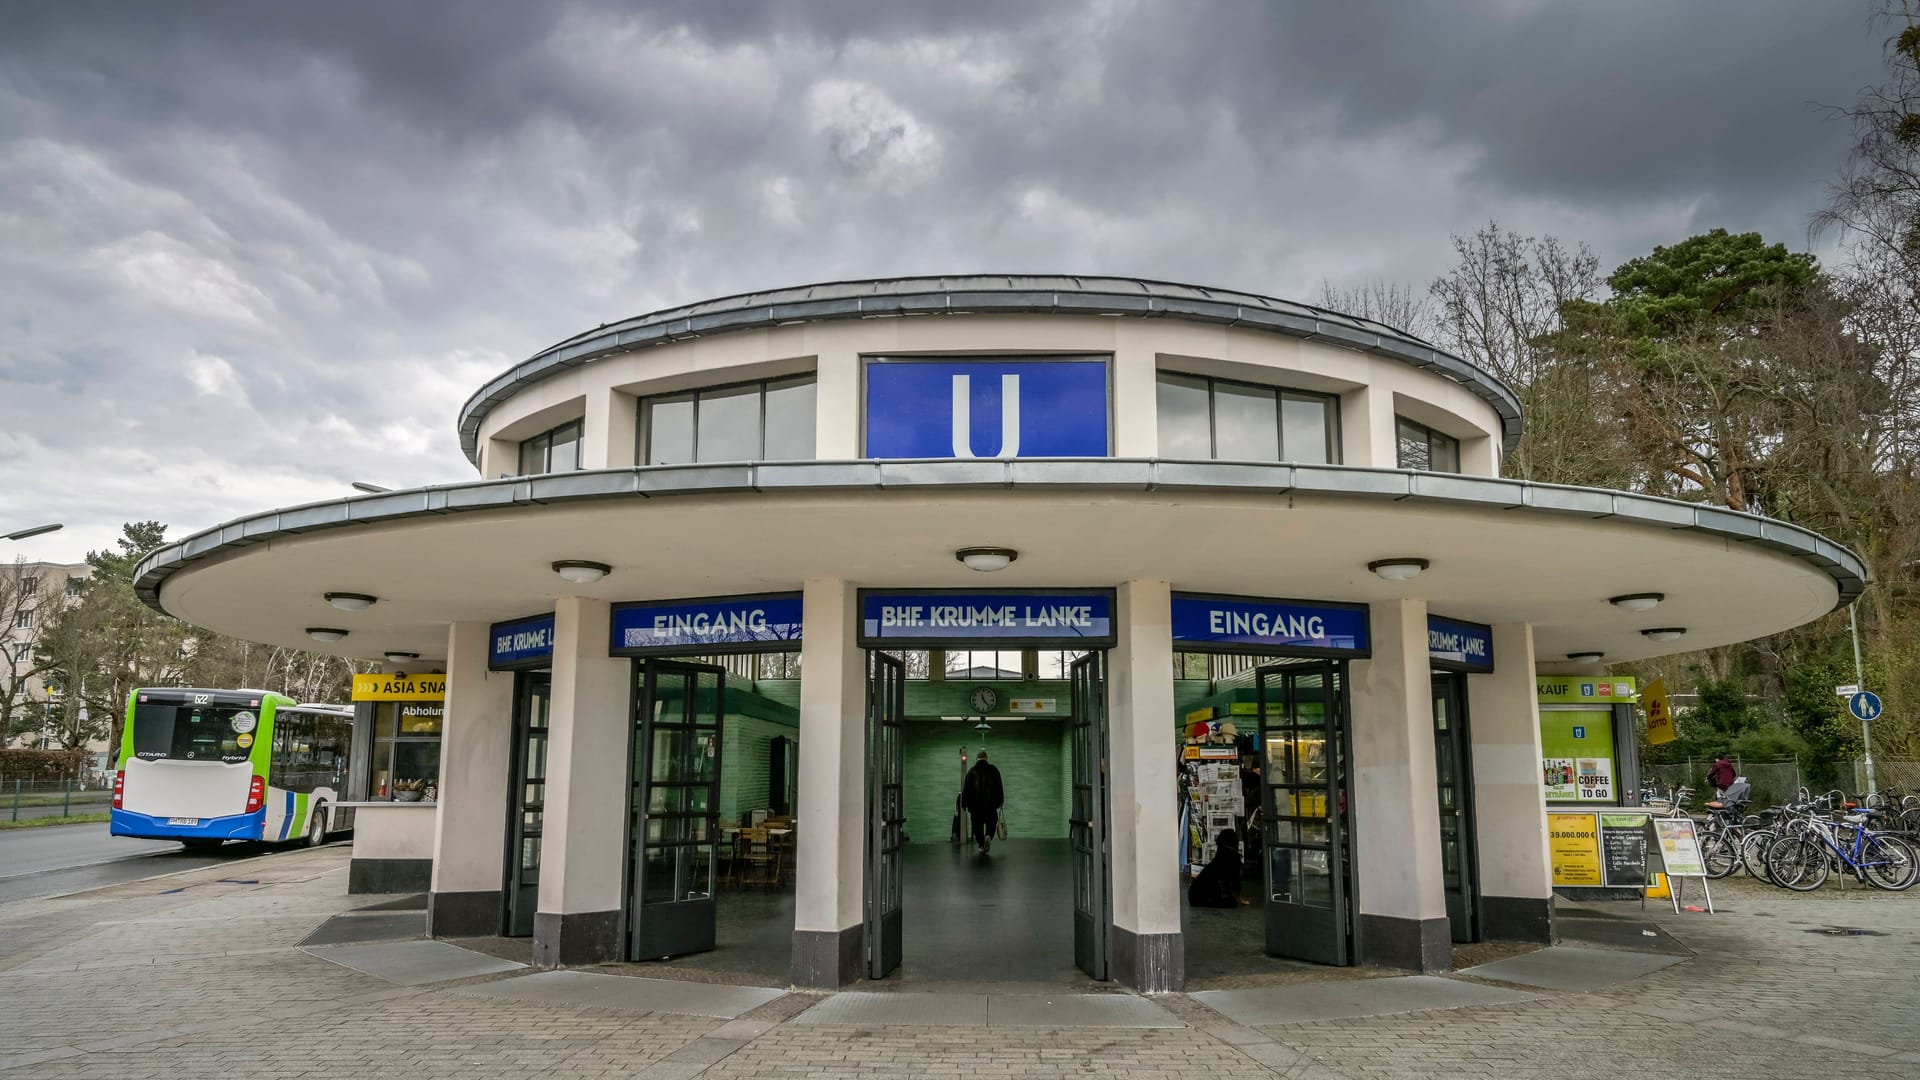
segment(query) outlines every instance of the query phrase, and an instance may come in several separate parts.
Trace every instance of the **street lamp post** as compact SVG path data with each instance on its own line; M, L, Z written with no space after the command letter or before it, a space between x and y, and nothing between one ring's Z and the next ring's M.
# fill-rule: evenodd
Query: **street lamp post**
M1866 795L1871 795L1878 791L1871 741L1869 720L1861 719L1866 780ZM1849 604L1849 625L1856 672L1856 686L1862 689L1866 688L1855 610L1855 605Z
M23 540L28 538L53 532L63 528L63 523L50 523L26 528L4 534L4 539L12 541Z

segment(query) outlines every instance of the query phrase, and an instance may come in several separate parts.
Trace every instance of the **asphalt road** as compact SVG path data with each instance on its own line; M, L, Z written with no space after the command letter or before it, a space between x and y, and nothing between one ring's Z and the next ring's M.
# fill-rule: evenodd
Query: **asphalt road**
M216 865L235 858L261 854L273 847L255 843L230 843L213 853L189 852L176 842L141 840L110 835L106 822L0 831L0 904L62 895L178 871Z

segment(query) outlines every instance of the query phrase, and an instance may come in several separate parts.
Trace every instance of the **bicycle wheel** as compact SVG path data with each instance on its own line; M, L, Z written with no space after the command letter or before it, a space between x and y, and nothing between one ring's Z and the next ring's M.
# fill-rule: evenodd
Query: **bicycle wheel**
M1740 859L1747 873L1756 880L1770 884L1775 884L1767 868L1765 860L1766 853L1771 844L1778 839L1778 833L1771 831L1755 831L1742 838L1740 849Z
M1870 835L1864 845L1862 870L1869 885L1890 891L1906 891L1920 880L1920 852L1916 852L1912 844L1900 837L1881 835Z
M1769 872L1776 884L1795 891L1812 891L1825 885L1831 871L1827 848L1816 842L1800 836L1786 836L1777 841L1767 850L1766 861Z
M1702 839L1702 855L1707 877L1715 880L1727 877L1739 869L1741 863L1737 842L1724 833L1711 833Z

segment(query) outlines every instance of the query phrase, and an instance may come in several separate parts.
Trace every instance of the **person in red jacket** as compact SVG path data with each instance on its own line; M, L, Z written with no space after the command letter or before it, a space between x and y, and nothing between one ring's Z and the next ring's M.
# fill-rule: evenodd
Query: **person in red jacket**
M1716 790L1716 797L1723 795L1727 789L1732 785L1736 777L1735 768L1724 755L1716 758L1707 775L1708 782Z

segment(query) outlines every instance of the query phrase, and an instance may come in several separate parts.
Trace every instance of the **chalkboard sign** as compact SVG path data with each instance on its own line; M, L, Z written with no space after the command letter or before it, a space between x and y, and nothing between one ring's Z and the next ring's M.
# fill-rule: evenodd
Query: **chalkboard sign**
M1648 817L1641 814L1600 814L1601 842L1605 881L1610 886L1644 887L1648 881Z

